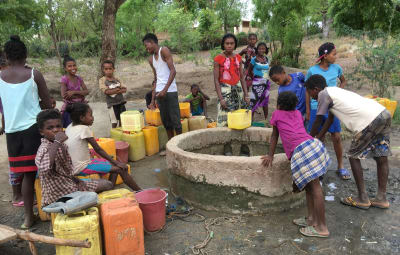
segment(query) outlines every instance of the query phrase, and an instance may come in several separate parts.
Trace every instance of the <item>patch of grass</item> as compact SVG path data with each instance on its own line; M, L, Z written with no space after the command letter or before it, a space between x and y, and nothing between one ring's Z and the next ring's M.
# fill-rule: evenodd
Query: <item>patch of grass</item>
M398 104L395 111L393 118L393 123L397 125L400 125L400 105Z

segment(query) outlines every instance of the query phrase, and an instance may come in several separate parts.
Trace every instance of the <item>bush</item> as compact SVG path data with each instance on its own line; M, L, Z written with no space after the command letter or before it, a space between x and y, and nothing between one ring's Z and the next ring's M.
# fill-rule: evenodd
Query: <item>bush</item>
M98 56L101 50L101 37L94 34L87 36L83 41L73 44L71 48L74 52L78 52L84 57L89 57Z
M213 10L209 9L202 9L200 13L199 21L199 25L198 29L200 34L200 46L202 50L207 50L212 49L221 43L221 39L223 34L222 29L222 23L218 17Z
M46 45L43 41L38 39L35 39L33 40L27 44L28 52L30 57L36 58L51 57L52 55L50 50L50 45Z
M236 35L238 42L238 46L248 45L247 44L248 34L245 33L245 32L241 32Z

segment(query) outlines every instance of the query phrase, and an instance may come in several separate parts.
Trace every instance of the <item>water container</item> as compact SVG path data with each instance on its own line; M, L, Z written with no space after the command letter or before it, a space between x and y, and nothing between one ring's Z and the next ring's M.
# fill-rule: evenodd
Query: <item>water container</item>
M184 133L189 132L189 128L188 119L186 118L182 119L181 118L182 129L182 133Z
M207 128L216 128L217 127L217 123L216 122L212 122L207 124Z
M136 132L140 132L144 125L144 119L142 114L138 111L126 111L122 113L121 114L121 120L122 130L125 131Z
M159 188L155 188L153 189L149 189L143 190L137 193L136 194L136 198L139 203L140 208L143 214L143 224L146 231L151 232L156 231L162 229L166 222L165 215L165 208L167 193Z
M157 127L151 126L150 126L145 126L142 131L143 131L144 136L145 140L145 146L146 154L147 156L151 156L159 152L158 130Z
M111 200L122 198L127 198L136 199L135 196L134 192L124 188L120 188L122 189L117 189L105 191L98 194L98 206L100 206L104 203Z
M122 136L123 132L121 128L112 128L110 132L110 137L116 141L120 141L122 140Z
M397 105L397 101L392 100L385 98L381 98L377 101L386 108L390 113L393 119L393 116L395 112Z
M78 175L74 176L76 177L83 180L98 179L100 179L100 175L98 174L91 174L89 175Z
M228 113L228 127L232 129L239 129L239 130L247 128L251 126L251 111L246 109L242 109L238 110L231 112Z
M208 124L206 119L205 116L191 116L193 117L189 118L189 130L192 131L200 129L204 129L207 128L207 124Z
M54 237L58 238L76 240L83 241L87 239L91 242L91 248L85 248L64 246L56 245L56 255L73 255L77 254L84 255L102 255L101 242L101 234L99 222L99 212L97 207L92 207L90 208L76 213L72 215L68 215L58 214L54 222L53 229Z
M132 133L128 133L124 132L122 136L123 141L129 143L129 153L128 157L130 161L137 161L142 159L146 156L145 145L145 141L143 132Z
M191 114L190 103L186 102L182 102L184 103L179 103L180 113L180 117L183 118L190 118L191 116Z
M42 210L42 190L41 186L40 179L37 178L35 181L34 185L35 189L36 196L37 202L37 206L39 214L41 221L49 221L51 217L50 214L47 213Z
M167 142L168 142L168 136L165 128L163 127L165 126L158 126L158 134L159 144L160 150L165 150Z
M109 155L114 159L116 159L116 151L115 140L111 138L100 138L95 140L97 141L97 142L100 147ZM90 144L89 143L89 147L93 158L101 158L101 156L96 153Z
M129 255L145 255L144 242L143 219L142 213L136 200L131 198L121 198L105 202L101 206L101 216L103 231L105 254L110 255L118 255L122 254Z
M128 162L129 156L129 143L122 141L117 141L115 142L116 150L116 154L117 160L121 162L127 164Z
M158 108L154 110L150 110L150 109L145 111L145 117L147 125L151 125L158 126L162 125L160 113L160 112Z

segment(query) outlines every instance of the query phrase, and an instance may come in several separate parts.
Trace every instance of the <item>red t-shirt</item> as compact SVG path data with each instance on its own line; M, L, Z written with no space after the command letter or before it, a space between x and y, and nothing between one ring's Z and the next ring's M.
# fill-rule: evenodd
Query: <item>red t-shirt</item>
M219 82L221 83L225 83L231 85L235 85L239 82L240 78L240 71L241 56L237 53L234 57L228 58L227 58L223 55L217 55L214 59L215 62L219 64Z

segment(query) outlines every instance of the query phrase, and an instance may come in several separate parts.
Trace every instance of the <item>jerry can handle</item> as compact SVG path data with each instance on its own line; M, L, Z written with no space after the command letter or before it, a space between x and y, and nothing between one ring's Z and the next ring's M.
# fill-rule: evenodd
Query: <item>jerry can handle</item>
M80 216L78 215L82 214L82 216L86 216L87 214L86 210L81 210L83 211L76 212L69 215L68 214L69 217L74 216Z

